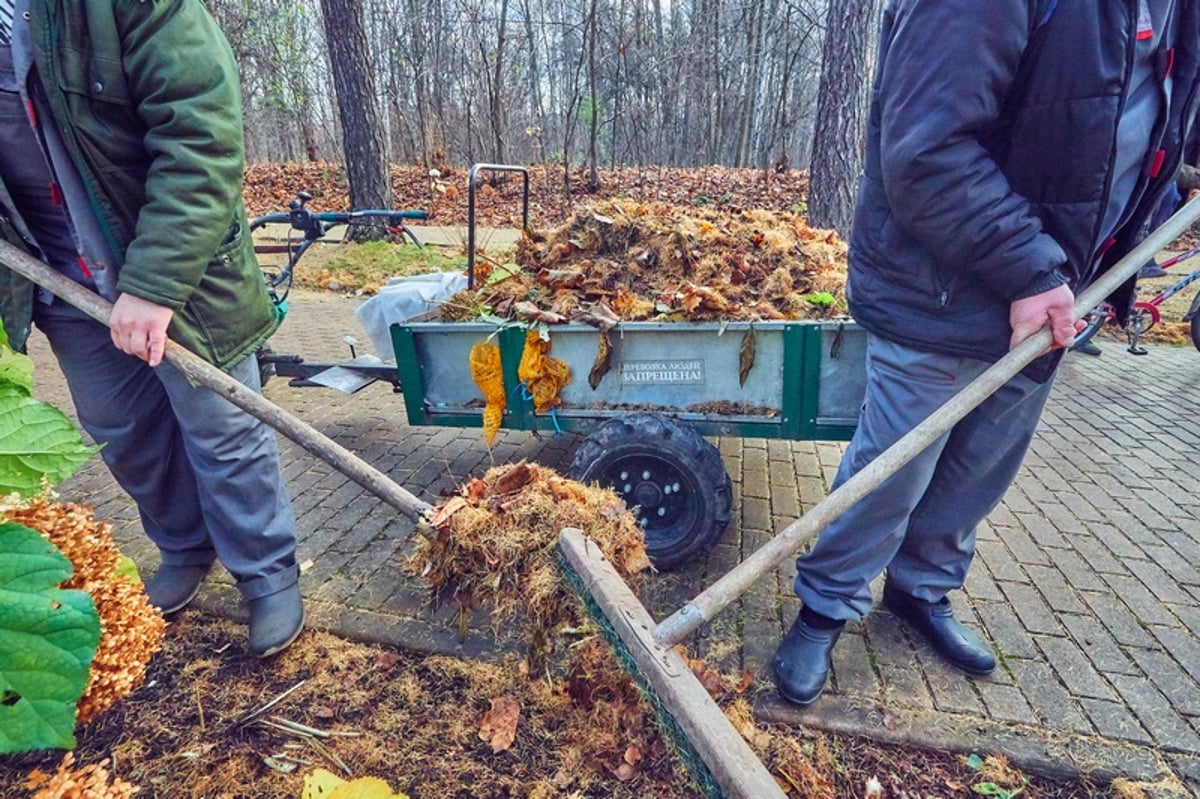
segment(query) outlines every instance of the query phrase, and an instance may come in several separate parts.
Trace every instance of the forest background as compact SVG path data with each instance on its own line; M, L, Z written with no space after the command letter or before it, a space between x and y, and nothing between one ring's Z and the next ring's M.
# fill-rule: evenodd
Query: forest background
M602 170L623 167L715 165L810 171L809 223L846 232L852 209L853 185L860 168L870 78L882 1L878 0L423 0L207 0L229 39L241 70L248 157L251 162L341 161L345 166L352 206L391 207L388 164L412 164L440 170L476 163L561 165L565 197L574 178L597 191Z

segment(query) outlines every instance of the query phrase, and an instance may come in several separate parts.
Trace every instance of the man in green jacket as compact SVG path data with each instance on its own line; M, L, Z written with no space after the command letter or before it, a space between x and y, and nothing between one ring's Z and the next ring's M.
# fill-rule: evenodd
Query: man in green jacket
M249 651L260 658L290 645L303 627L293 512L282 482L276 440L264 425L161 361L167 335L256 390L260 387L254 353L279 324L256 263L241 198L244 152L238 77L230 47L200 0L0 0L0 234L69 277L112 301L111 330L0 267L0 317L15 347L22 348L34 324L46 335L68 382L80 421L97 443L111 472L137 503L144 529L161 553L161 566L145 586L151 602L169 614L190 602L216 558L232 573L249 607Z

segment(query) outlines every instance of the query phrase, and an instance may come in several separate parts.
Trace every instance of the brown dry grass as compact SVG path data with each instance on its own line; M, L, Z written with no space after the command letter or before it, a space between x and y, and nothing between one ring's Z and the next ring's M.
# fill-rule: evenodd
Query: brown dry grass
M244 626L189 609L170 624L166 647L151 664L146 685L78 732L77 763L103 763L115 775L139 787L142 799L299 799L304 775L319 767L343 775L339 761L356 777L376 776L413 798L496 799L503 797L611 797L615 799L695 799L700 795L605 644L594 636L578 636L580 655L576 669L558 678L527 672L516 655L492 662L426 655L348 641L314 629L305 632L290 649L266 663L243 656ZM963 756L880 744L865 739L754 723L745 696L727 691L721 694L726 711L792 797L863 798L872 779L882 787L884 797L969 797L985 779L1013 791L1028 777L998 759L987 758L979 771L968 767ZM498 753L480 735L480 725L494 698L515 697L521 710L512 747ZM53 772L61 752L0 757L0 798L27 799L24 778L34 767ZM1033 776L1020 796L1067 799L1138 795L1085 783L1064 783ZM300 683L263 717L275 723L296 722L334 735L320 741L324 751L277 727L238 721ZM298 766L287 774L269 766L266 759Z

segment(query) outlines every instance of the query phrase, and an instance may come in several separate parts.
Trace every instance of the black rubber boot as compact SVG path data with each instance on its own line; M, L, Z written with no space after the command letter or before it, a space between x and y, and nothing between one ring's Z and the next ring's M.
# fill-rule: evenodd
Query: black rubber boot
M823 691L829 675L832 650L845 625L840 625L831 629L821 629L808 625L799 614L791 628L782 641L774 657L774 673L778 691L787 700L796 705L807 706L816 700Z
M883 604L925 637L939 654L954 666L970 674L979 676L991 673L996 667L996 659L976 633L957 619L947 597L935 603L919 600L885 583Z
M298 583L292 585L277 592L248 601L250 611L248 647L249 654L257 658L265 658L276 654L291 644L302 631L304 622L304 609Z
M196 595L204 579L210 570L210 566L186 566L162 565L150 579L143 584L150 604L158 608L165 615L175 613L187 605Z

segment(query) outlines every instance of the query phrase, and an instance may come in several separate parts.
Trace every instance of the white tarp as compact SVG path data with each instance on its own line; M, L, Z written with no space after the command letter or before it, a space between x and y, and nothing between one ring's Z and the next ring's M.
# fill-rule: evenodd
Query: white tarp
M455 272L433 272L428 274L390 278L377 294L362 303L356 311L356 317L370 338L380 358L388 362L395 362L389 327L393 324L401 324L430 311L446 299L467 288L467 278L464 274Z

